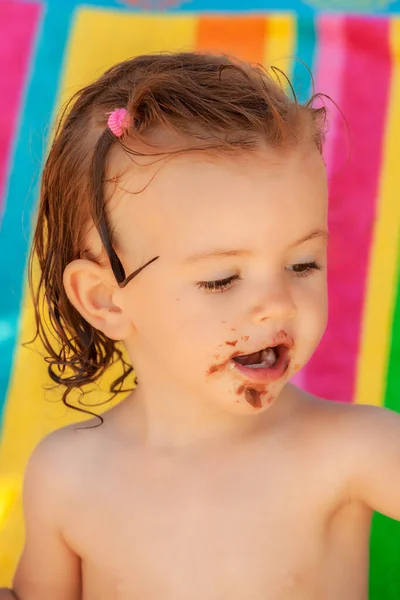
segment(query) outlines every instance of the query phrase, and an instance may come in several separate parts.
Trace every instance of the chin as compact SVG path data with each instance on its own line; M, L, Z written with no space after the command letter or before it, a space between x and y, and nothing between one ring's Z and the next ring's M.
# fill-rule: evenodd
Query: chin
M234 388L227 396L223 404L218 404L227 412L233 414L247 416L252 416L266 412L275 402L280 391L275 389L273 391L265 389L265 386L258 388L251 384L242 384Z
M232 408L231 412L234 412L239 415L248 416L253 416L264 413L269 409L274 402L275 399L266 404L262 404L260 407L255 407L251 405L244 401L242 401L237 404Z

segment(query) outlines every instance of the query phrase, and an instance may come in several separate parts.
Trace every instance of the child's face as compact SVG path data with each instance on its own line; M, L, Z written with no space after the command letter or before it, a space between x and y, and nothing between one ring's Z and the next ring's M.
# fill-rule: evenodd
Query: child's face
M111 162L117 172L124 171L110 204L113 227L117 231L121 246L119 253L127 275L155 256L160 257L145 269L123 289L115 292L115 301L132 323L131 333L125 341L141 383L156 377L230 411L251 414L269 406L290 377L307 362L319 342L325 328L327 308L326 272L327 218L327 188L324 165L316 148L304 145L284 154L269 150L260 150L257 155L214 157L186 154L142 170L129 161L118 148ZM269 349L261 355L232 360L264 349ZM144 188L153 174L161 168L145 190L135 194Z

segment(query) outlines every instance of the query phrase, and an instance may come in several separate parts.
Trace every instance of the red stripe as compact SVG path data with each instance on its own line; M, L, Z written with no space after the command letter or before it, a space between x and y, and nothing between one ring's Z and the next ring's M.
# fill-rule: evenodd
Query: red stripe
M0 4L0 88L2 92L0 96L0 215L3 211L1 204L4 192L5 181L8 165L11 158L13 139L16 131L18 118L32 47L41 9L40 4L24 3L3 0Z
M339 103L349 125L351 138L350 148L343 135L334 137L330 169L330 218L329 223L331 235L328 272L330 307L330 316L327 331L307 370L306 384L311 393L342 401L351 401L354 396L357 363L370 250L371 246L384 139L384 132L391 72L389 45L389 24L387 19L377 18L346 17L343 24L343 38L345 56L342 84L343 93Z

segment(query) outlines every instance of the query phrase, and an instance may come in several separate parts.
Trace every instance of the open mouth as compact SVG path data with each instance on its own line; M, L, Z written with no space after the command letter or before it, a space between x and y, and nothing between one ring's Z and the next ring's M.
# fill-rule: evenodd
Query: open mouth
M236 355L231 358L231 368L240 373L248 379L259 382L264 384L279 379L285 375L288 369L291 359L291 350L294 344L289 341L286 343L282 343L269 346L259 351L245 355Z
M279 361L285 351L287 351L287 346L280 344L279 345L266 348L254 353L237 356L232 359L239 364L251 369L269 369L274 367Z

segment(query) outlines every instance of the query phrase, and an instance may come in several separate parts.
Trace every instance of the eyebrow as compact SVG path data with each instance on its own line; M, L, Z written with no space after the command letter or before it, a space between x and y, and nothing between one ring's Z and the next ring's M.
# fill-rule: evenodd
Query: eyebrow
M206 252L196 253L186 258L183 262L183 264L191 264L205 260L214 258L235 257L247 257L253 254L250 250L238 249L236 250L217 250ZM328 232L325 230L316 230L292 244L291 247L296 247L306 242L317 238L321 238L327 241L329 236Z
M252 252L248 250L216 250L214 251L194 254L183 260L184 264L191 264L202 260L214 258L248 256L252 255Z
M292 247L295 247L313 239L320 238L326 241L328 241L329 237L329 234L327 230L321 230L319 229L314 231L292 244Z

